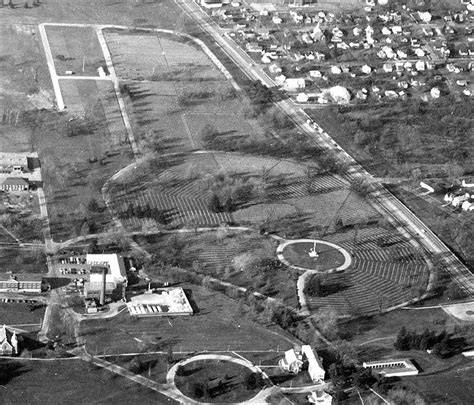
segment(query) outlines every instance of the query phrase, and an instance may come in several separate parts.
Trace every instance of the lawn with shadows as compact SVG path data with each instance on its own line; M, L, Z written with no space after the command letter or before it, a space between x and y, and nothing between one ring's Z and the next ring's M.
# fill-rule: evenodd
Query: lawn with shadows
M175 379L175 383L178 389L187 396L201 402L216 403L243 402L255 396L265 385L260 375L247 368L229 361L219 360L198 360L178 367Z

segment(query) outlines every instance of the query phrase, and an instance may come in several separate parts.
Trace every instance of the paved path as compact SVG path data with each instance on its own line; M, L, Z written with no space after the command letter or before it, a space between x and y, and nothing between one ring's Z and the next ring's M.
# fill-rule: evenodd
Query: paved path
M46 32L45 28L45 24L39 24L38 28L45 53L48 66L54 91L55 92L56 102L58 110L64 110L65 106L61 92L58 78L55 67L54 62Z
M170 384L160 384L143 376L134 373L118 365L108 362L108 361L91 355L85 351L84 346L71 351L72 354L74 354L84 360L118 375L119 375L148 388L175 400L182 403L183 395L174 387L168 385Z

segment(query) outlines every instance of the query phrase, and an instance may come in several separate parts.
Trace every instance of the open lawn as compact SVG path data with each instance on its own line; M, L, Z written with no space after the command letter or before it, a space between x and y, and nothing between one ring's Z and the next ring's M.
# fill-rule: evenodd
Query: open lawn
M171 346L174 352L186 351L225 350L275 350L278 345L280 349L292 347L285 337L278 335L285 333L277 328L264 328L243 318L242 314L238 311L236 302L222 294L193 285L187 286L183 284L184 288L191 290L191 298L198 308L198 312L193 316L160 317L138 318L132 317L125 312L110 320L82 321L79 328L79 332L86 341L87 350L91 353L135 352L145 350L168 350Z
M288 245L285 247L282 253L285 258L290 264L307 269L322 271L329 270L339 267L344 264L345 260L344 256L336 249L330 246L323 244L316 244L315 249L318 254L318 258L313 258L309 257L309 251L314 248L314 244L309 242L302 242Z
M47 273L46 257L42 248L26 249L18 247L0 247L0 272L4 273L8 272L19 273Z
M42 170L53 236L56 240L78 235L84 232L97 231L109 221L108 212L89 212L87 206L91 199L96 199L103 207L101 188L105 181L117 171L131 161L131 149L125 142L126 135L116 101L109 82L76 81L60 83L66 103L71 103L71 110L76 112L75 118L70 120L66 114L39 112L30 118L30 125L36 125L37 129L33 141L37 148L42 164Z
M102 67L103 69L106 65L103 55L95 30L90 27L77 27L47 26L46 29L48 40L54 60L56 72L59 76L64 76L66 71L70 71L79 76L98 76L97 68Z
M0 402L6 404L44 404L53 402L60 404L74 403L127 404L135 403L152 404L171 404L175 402L158 393L110 372L79 360L36 361L20 360L0 360L0 368L7 370L7 374L2 373L2 383L6 388L0 392Z
M228 361L199 360L179 367L175 379L175 383L178 389L187 396L201 402L217 403L242 402L251 398L256 395L263 385L259 377L255 377L259 380L249 386L248 383L253 377L249 377L254 373L250 369Z
M166 263L175 264L205 276L210 276L241 287L280 299L288 305L297 307L296 280L297 273L289 269L276 259L276 242L268 237L262 236L257 233L235 233L222 231L193 234L189 233L182 235L154 237L137 237L136 241L149 252L156 252L157 257ZM175 250L175 245L182 246L182 250ZM148 271L153 275L151 267Z
M464 360L463 364L457 365L452 370L442 373L436 373L432 375L424 376L418 376L406 382L408 386L415 387L421 392L427 403L435 405L460 404L467 404L471 403L474 396L474 388L472 382L474 379L474 369L471 362Z
M258 136L259 131L253 122L244 117L239 98L234 94L232 86L200 47L189 40L168 34L111 30L106 30L106 36L118 77L123 80L121 89L126 101L138 141L142 149L150 149L163 153L174 151L184 151L203 147L202 131L205 126L212 125L219 132L226 136L245 136L251 134Z
M0 305L0 317L2 325L5 324L29 331L40 331L41 325L45 310L44 307L39 307L31 311L28 303L12 303L14 302L5 303L1 302Z

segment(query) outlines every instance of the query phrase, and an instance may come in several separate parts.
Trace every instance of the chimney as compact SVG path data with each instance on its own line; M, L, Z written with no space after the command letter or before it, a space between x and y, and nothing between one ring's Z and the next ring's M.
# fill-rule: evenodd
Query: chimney
M99 302L102 307L105 303L106 282L107 269L108 268L104 267L102 273L102 284L100 293L100 297Z

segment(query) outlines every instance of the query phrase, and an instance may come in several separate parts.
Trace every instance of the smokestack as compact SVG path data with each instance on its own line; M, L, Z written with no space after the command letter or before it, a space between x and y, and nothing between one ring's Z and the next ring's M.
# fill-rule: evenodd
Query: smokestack
M99 302L102 307L105 303L106 282L106 280L107 268L105 267L104 266L102 273L102 284L100 293L100 297Z

